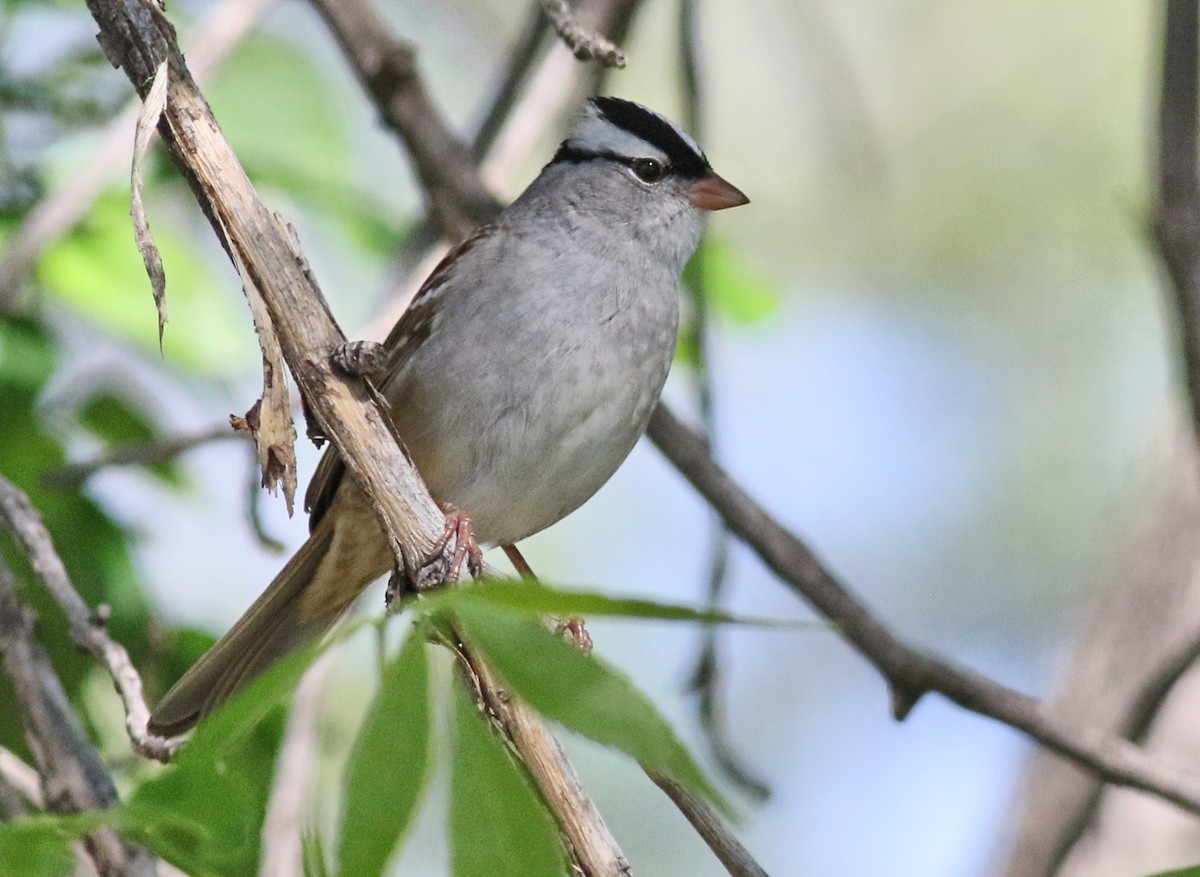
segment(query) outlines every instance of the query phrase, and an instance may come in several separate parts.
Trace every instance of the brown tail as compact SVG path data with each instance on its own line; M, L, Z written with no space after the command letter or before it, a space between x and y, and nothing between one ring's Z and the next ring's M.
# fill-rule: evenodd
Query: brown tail
M268 667L297 648L320 638L332 627L355 598L383 570L374 570L374 575L346 575L345 564L338 564L334 556L342 546L335 538L334 515L327 515L279 574L230 631L196 662L159 702L151 715L149 731L162 736L173 736L184 733ZM338 599L311 599L337 591Z

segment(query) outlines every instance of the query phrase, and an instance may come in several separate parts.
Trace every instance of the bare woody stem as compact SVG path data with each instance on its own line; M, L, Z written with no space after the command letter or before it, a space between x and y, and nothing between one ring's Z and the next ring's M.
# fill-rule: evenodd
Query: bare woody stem
M127 731L136 752L146 757L162 761L168 761L175 748L170 742L149 733L147 729L149 713L142 691L141 680L124 647L110 637L104 627L103 618L92 611L73 587L40 516L25 494L0 476L0 523L11 533L29 560L30 566L62 611L67 620L72 638L78 646L88 652L108 670L124 705Z

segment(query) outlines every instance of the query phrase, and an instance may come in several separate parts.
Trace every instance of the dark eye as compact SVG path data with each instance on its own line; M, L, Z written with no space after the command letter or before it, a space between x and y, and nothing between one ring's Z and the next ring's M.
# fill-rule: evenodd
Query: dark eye
M662 179L665 173L665 168L662 163L654 159L643 158L641 159L636 159L631 163L631 168L636 176L645 183L653 183Z

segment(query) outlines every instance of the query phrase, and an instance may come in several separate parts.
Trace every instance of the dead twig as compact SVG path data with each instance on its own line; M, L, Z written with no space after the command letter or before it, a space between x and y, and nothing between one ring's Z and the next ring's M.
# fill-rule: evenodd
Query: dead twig
M550 19L560 37L578 60L585 61L594 60L604 67L624 68L626 64L626 56L618 47L601 34L587 29L577 21L566 0L541 0L541 4L546 16Z
M152 441L126 444L114 447L103 452L90 459L68 464L46 471L42 476L42 483L46 486L56 488L74 488L81 485L98 472L107 468L121 466L151 466L170 461L192 449L214 442L230 440L246 441L247 436L232 429L228 423L222 423L189 435L173 436Z
M72 585L39 514L22 490L0 476L0 522L11 534L28 559L33 571L66 617L73 641L99 661L110 673L125 710L127 731L134 750L141 756L167 762L177 747L172 742L148 733L149 711L143 694L141 679L124 647L112 639L105 630L103 613L89 608Z

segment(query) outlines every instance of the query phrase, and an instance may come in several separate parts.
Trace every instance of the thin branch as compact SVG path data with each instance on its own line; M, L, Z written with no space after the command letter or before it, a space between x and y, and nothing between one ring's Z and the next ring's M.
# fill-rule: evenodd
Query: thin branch
M697 712L707 748L721 772L746 793L760 801L769 796L769 787L749 770L738 755L729 733L721 687L722 677L719 644L720 631L716 625L706 625L701 632L700 648L690 677L690 688L697 696ZM705 238L701 239L697 254L688 266L685 288L692 309L684 338L696 358L692 368L693 390L703 435L715 460L717 453L716 430L716 410L709 326L709 292L704 259ZM703 143L703 102L696 0L678 0L679 22L680 81L685 115L685 126L696 140ZM705 599L708 608L717 609L722 605L729 567L730 536L720 517L713 512Z
M0 560L0 646L4 669L13 685L27 741L37 763L46 810L57 814L106 809L116 803L119 798L111 776L77 718L47 653L34 636L34 614L19 599L16 582L7 566ZM86 839L85 844L101 875L112 877L145 873L153 862L143 850L124 844L111 828L101 828Z
M903 720L926 692L937 692L967 710L998 720L1113 783L1148 792L1200 816L1200 781L1193 773L1168 764L1118 736L1059 720L1038 700L1005 687L980 674L919 650L900 639L815 556L808 546L779 524L712 460L701 437L681 423L661 404L651 419L649 437L702 496L720 513L733 534L745 542L782 581L835 625L837 632L874 665L891 687L894 717Z
M717 856L732 877L768 877L767 873L705 802L670 779L656 772L646 771L651 780L668 796Z
M308 407L364 489L398 556L398 572L414 583L420 566L416 559L432 556L446 521L401 448L364 382L333 367L330 356L346 342L289 234L260 201L187 70L170 25L161 12L136 0L88 0L89 7L100 26L102 47L141 92L164 58L170 67L167 107L159 129L167 152L182 173L240 271L251 279L266 306L281 350ZM566 806L554 811L581 863L593 877L614 877L626 872L613 866L625 860L537 715L517 702L505 704L513 721L508 731L531 763L531 776L553 806L571 803L571 812L586 813L586 833L571 834L578 826L567 818ZM410 63L404 70L406 95L424 95ZM325 9L333 20L346 9L360 11L356 0ZM565 798L554 798L547 786L548 777L558 782ZM375 58L375 69L398 71ZM444 129L424 119L422 130Z
M595 60L603 67L623 68L626 64L626 56L618 47L601 34L584 28L576 19L566 0L541 0L541 4L546 16L550 19L560 37L577 59L582 61Z
M1172 286L1178 318L1181 350L1193 430L1200 441L1200 183L1197 170L1198 44L1200 13L1194 0L1167 0L1164 27L1161 98L1159 106L1158 149L1159 201L1154 219L1154 230L1161 256Z
M541 7L541 0L534 0L521 33L510 52L505 73L480 122L471 141L471 154L477 164L481 163L490 151L514 107L532 71L544 56L550 24Z
M1192 633L1180 641L1174 650L1165 655L1135 695L1125 714L1113 728L1113 732L1134 743L1143 744L1152 726L1168 696L1182 676L1200 659L1200 633ZM1059 828L1055 834L1053 846L1047 856L1044 873L1048 877L1058 873L1072 851L1091 825L1099 809L1105 789L1103 782L1094 782L1079 799L1055 815Z
M363 86L372 97L385 122L402 137L426 198L429 212L442 233L457 241L497 212L500 205L478 176L470 149L457 138L435 109L416 68L416 49L411 44L397 39L367 0L309 0L339 44Z
M9 749L0 746L0 776L17 792L25 802L40 810L45 809L45 800L42 793L41 782L38 772Z
M150 734L147 729L149 713L143 694L141 680L124 647L112 639L105 630L103 613L89 608L72 585L39 513L20 489L0 475L0 522L11 534L28 559L32 569L66 617L73 641L99 661L108 671L121 698L126 714L126 728L134 750L141 756L167 762L177 747L169 741Z
M130 136L141 105L141 101L133 100L108 126L102 142L76 173L51 192L30 211L9 241L0 260L0 312L12 310L16 304L21 286L43 251L67 233L81 221L105 187L116 180L122 171L128 173ZM189 41L188 56L198 81L205 81L276 0L226 0L207 16Z
M643 765L642 769L653 782L660 787L683 814L733 877L766 877L765 872L736 838L717 813L702 799L688 791L670 778ZM538 577L515 545L503 545L504 552L521 578L531 582L539 582ZM574 637L576 643L586 654L592 651L592 639L580 622ZM545 626L559 633L571 625L551 616L542 619ZM470 651L459 648L459 656L468 664L467 669L475 676L475 669L471 664ZM494 573L489 570L488 575L495 577Z
M68 464L48 470L42 475L42 482L46 487L61 488L74 488L81 485L100 470L117 466L134 466L143 467L169 462L184 453L202 445L225 440L246 440L248 436L231 428L228 422L216 425L192 434L168 437L146 442L124 444L109 449L88 460Z

